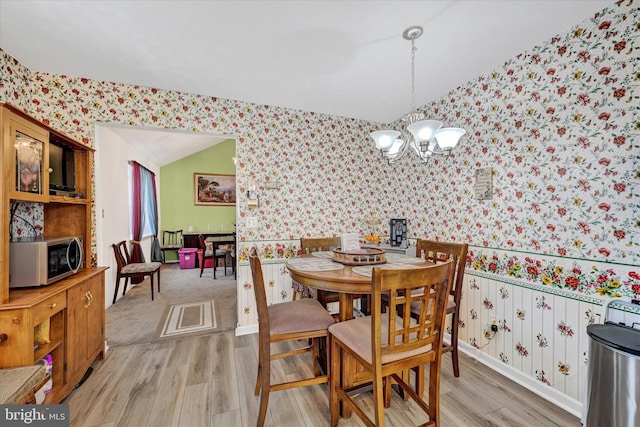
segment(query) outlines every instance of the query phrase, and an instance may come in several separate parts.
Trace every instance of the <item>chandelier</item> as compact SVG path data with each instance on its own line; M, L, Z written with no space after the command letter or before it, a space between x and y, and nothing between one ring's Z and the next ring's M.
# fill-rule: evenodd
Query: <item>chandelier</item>
M400 131L396 130L380 130L370 134L375 142L376 149L380 150L383 156L390 164L397 161L410 151L414 151L424 164L433 154L448 155L453 150L462 136L467 132L462 128L443 128L443 122L436 120L425 120L425 114L418 112L412 112L405 115L401 118L405 128ZM415 111L415 53L417 49L414 41L423 34L423 28L419 26L412 26L403 31L403 38L411 42L411 111Z

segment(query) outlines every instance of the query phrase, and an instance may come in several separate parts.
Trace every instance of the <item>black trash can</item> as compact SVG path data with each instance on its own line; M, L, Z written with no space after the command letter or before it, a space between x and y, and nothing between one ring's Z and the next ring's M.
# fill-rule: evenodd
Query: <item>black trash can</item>
M607 322L603 324L595 324L587 326L587 333L589 337L589 360L587 386L584 403L583 418L583 426L588 427L599 427L603 426L618 427L635 427L640 426L640 330Z

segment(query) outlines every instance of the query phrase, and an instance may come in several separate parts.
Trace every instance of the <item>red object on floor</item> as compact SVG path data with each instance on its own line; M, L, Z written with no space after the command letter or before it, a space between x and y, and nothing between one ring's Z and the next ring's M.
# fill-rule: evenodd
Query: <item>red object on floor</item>
M203 253L201 249L199 249L197 250L198 260L198 265L202 265L203 259ZM204 268L212 268L213 266L213 259L211 258L209 258L205 260Z

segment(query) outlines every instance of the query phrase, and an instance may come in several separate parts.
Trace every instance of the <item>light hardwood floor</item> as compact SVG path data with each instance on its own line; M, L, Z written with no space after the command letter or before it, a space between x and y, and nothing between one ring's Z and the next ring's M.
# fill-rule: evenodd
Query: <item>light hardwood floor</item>
M73 392L65 401L70 407L71 426L179 426L183 427L218 426L255 426L259 398L253 395L257 358L257 336L253 335L235 337L233 331L163 342L111 348L105 360L94 363L94 372L84 384ZM496 373L465 355L461 355L461 377L453 377L449 353L444 358L441 391L441 415L443 427L482 426L580 426L579 419ZM326 384L271 393L266 426L328 426L330 422ZM404 401L394 393L391 407L385 413L387 426L414 426L427 420L411 401ZM277 361L272 369L274 378L279 379L296 369L307 369L308 360ZM340 419L339 426L362 426L361 422L354 416L349 419ZM362 400L371 408L371 398L363 395Z

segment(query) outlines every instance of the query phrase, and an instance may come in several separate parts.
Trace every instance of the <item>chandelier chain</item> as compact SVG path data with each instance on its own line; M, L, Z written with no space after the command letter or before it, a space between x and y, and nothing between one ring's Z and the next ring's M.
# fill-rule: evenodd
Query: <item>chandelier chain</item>
M372 132L371 136L375 142L376 146L391 165L402 158L406 153L413 150L423 164L427 162L430 157L435 154L449 155L458 143L459 139L467 132L462 128L442 128L443 123L438 120L425 120L425 114L416 109L416 79L415 60L417 48L414 41L423 34L423 28L419 26L412 26L404 30L402 37L411 42L411 111L400 118L405 126L400 130L391 129Z
M418 50L415 46L415 39L411 39L411 79L412 83L411 90L411 111L415 110L416 107L415 102L415 52Z

